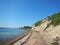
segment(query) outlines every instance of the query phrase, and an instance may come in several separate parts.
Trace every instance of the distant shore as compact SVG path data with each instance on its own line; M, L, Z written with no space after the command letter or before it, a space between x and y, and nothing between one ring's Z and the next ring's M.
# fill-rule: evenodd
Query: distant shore
M0 45L11 45L17 41L28 35L29 32L25 32L25 33L13 39L5 41L5 42L0 43Z

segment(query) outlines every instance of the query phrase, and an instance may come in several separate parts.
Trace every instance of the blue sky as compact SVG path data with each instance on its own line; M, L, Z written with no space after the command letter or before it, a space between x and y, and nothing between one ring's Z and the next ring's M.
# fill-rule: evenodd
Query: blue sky
M30 26L34 24L36 22L47 17L48 16L49 16L55 13L60 11L60 0L0 0L0 27L20 27L25 25L29 25Z

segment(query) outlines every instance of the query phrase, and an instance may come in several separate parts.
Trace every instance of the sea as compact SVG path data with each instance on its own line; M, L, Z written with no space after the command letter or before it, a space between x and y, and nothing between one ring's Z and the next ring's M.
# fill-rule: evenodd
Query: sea
M28 31L27 30L15 28L0 28L0 42L3 42L14 38L19 36L24 33Z

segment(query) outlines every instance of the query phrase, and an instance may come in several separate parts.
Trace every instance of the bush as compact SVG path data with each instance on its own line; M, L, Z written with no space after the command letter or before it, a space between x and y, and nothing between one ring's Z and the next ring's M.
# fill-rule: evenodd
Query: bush
M24 26L24 29L31 29L33 27L28 26Z
M51 45L60 45L56 42L52 42L54 43L51 43Z
M56 41L60 41L60 37L57 37L53 40Z
M50 44L52 45L59 45L58 41L60 41L60 37L57 36L57 37L52 40L55 41Z

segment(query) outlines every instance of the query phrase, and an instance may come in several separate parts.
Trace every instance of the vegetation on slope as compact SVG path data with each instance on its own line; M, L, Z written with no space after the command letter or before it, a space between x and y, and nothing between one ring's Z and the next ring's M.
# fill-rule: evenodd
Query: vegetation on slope
M35 23L35 27L38 26L39 26L43 23L40 23L43 21L39 21Z
M52 15L53 16L48 16L48 21L50 21L51 19L51 21L44 30L45 30L51 25L56 26L60 24L60 12L57 13Z
M51 21L44 30L50 26L51 25L56 26L60 24L60 12L56 13L51 16L48 16L48 21L50 21L51 19ZM42 21L42 20L35 23L35 27L40 26L42 23Z
M48 17L48 21L50 21L51 19L51 21L50 25L51 23L54 27L55 26L60 24L60 12L59 12L55 14L53 14L53 15Z

